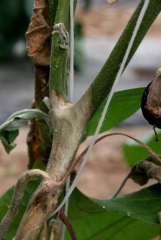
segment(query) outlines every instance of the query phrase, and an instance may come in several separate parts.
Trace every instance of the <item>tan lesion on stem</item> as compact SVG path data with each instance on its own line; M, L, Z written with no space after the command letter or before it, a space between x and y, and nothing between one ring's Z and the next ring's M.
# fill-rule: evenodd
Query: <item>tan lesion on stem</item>
M53 95L50 99L52 99L51 104L52 108L49 114L53 128L53 141L52 148L49 159L47 167L47 172L54 181L59 182L61 181L71 167L82 138L86 125L89 120L91 116L91 112L87 110L92 109L92 105L89 93L85 95L83 99L75 104L68 102L63 101L63 99L58 97L54 92ZM84 107L84 103L89 106Z

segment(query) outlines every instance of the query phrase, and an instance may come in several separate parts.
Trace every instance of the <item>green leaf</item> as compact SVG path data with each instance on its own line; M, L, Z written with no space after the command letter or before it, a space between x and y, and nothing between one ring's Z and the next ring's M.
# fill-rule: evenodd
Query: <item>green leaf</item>
M144 88L136 88L134 89L130 89L122 91L119 91L115 93L110 104L109 109L106 114L105 119L100 131L101 132L107 131L109 129L117 125L130 116L137 111L140 107L140 101ZM100 107L90 122L87 128L86 132L87 136L92 135L93 135L97 126L103 110L106 100L105 100L103 104Z
M16 145L14 142L19 133L19 131L18 131L20 127L28 123L29 120L33 118L39 118L44 120L50 129L51 129L51 125L50 124L48 115L41 111L37 109L27 109L20 111L16 112L9 117L0 127L0 138L5 149L8 154Z
M131 140L127 140L123 147L123 151L127 164L131 167L136 163L142 160L143 160L151 154L145 149L137 143L135 141ZM156 154L160 154L160 142L156 142L155 139L154 131L153 130L145 134L140 137L137 138L142 141L148 145ZM158 137L160 141L161 139L161 130L157 130L158 134Z
M120 197L104 201L94 199L92 200L100 206L111 212L123 213L127 215L137 219L143 221L154 224L159 224L158 217L158 212L161 212L161 203L160 205L161 199L161 186L160 184L156 184L149 187L143 189L134 193L133 193Z
M13 143L17 136L18 136L19 132L20 131L16 130L11 132L7 131L4 131L0 132L0 138L5 149L7 153L10 153L11 150L15 148L16 144L14 143Z
M76 189L71 196L69 203L69 218L76 233L77 238L83 240L121 240L119 239L127 240L136 240L151 239L159 234L159 226L155 224L149 224L145 222L142 222L133 218L127 216L126 217L127 213L123 214L111 213L106 207L103 201L95 200L96 199L91 199L84 195ZM71 238L67 232L65 240L70 240Z
M23 198L22 198L18 213L14 220L13 221L5 237L5 240L9 240L13 239L15 235L22 217L27 206L32 193L38 186L40 182L39 180L32 180L28 182L25 189ZM0 199L0 222L5 215L8 209L9 204L10 206L10 201L11 201L14 190L14 187L11 187Z
M19 129L22 126L28 122L28 120L32 119L33 118L40 118L46 121L47 124L50 128L50 124L48 115L41 111L37 109L23 109L25 110L18 111L12 114L0 127L0 131L4 130L11 131Z

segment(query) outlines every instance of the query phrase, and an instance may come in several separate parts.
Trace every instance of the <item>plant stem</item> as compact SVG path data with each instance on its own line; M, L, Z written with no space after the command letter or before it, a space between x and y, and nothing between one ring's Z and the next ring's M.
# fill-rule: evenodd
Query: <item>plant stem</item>
M55 22L56 12L57 12L58 0L49 0L49 8L50 10L51 22L53 26Z
M52 42L51 53L50 68L49 87L49 91L51 103L55 100L53 94L55 94L65 101L68 101L67 92L68 94L67 83L67 63L68 49L62 49L60 46L60 39L59 34L55 33L56 34L52 34ZM69 16L70 6L70 1L68 0L59 0L58 3L57 8L57 12L55 18L55 24L63 23L67 32L68 36L69 35L70 29L70 20Z

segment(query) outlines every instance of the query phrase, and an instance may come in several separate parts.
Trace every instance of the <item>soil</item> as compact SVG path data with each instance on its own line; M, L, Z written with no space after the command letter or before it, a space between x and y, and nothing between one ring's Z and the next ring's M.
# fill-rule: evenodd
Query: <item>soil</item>
M87 37L91 37L96 38L112 36L117 37L115 36L120 36L122 32L133 13L137 5L138 4L129 4L125 3L127 4L118 5L116 4L112 5L106 4L98 7L94 7L88 10L89 11L84 11L80 8L77 9L76 14L76 19L80 21L83 25L83 35ZM160 13L149 30L146 36L147 37L159 37L161 33L160 24L161 20L161 16Z

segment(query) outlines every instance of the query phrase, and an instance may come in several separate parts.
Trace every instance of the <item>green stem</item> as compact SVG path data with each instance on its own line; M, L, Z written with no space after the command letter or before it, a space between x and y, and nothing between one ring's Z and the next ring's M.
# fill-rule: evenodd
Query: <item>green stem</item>
M52 102L53 95L53 91L62 98L67 101L68 100L67 95L68 90L67 89L67 63L68 51L69 50L60 48L59 43L60 45L60 41L59 34L55 32L52 36L52 41L51 58L50 69L49 88L50 98ZM55 18L55 24L62 23L63 23L69 35L70 27L70 18L69 14L70 6L70 1L68 0L59 0L57 7L57 10Z
M67 69L68 71L68 66L67 62L68 58L68 50L66 49L61 49L59 45L60 41L59 34L54 33L52 37L51 61L50 65L50 69L49 88L50 98L52 102L53 96L53 91L55 92L57 96L59 96L66 101L68 101L68 85L67 80L68 76ZM52 8L54 13L53 13L51 17L55 24L62 23L63 23L65 27L70 37L70 1L68 0L60 0L58 1L56 15L54 15L55 11L52 4L52 0L50 0L50 9ZM77 1L75 0L74 3L74 9L75 9Z
M50 12L51 22L53 26L55 22L56 12L57 12L58 0L49 0L49 6Z
M121 36L112 52L99 73L90 87L87 91L87 92L92 90L92 100L94 109L92 114L99 108L103 101L107 96L109 93L114 82L116 76L118 72L130 39L140 12L144 2L144 0L142 0L140 4L138 6L130 20ZM151 0L148 7L142 23L138 32L137 37L134 42L133 46L128 59L126 63L126 67L129 62L134 54L143 38L155 19L158 15L161 10L161 1L155 0Z

